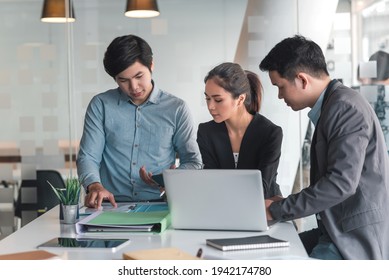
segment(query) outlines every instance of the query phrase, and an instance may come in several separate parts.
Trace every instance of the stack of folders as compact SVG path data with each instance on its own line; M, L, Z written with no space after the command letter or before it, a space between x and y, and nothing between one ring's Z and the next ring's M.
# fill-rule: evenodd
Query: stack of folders
M136 204L126 205L113 209L93 212L93 213L76 223L76 228L77 234L90 234L109 233L144 232L155 232L159 233L164 231L170 224L170 215L167 204L138 203ZM135 212L133 206L138 209Z
M130 232L163 232L170 224L170 215L168 211L150 212L124 213L126 212L108 212L98 211L85 218L77 223L76 224L76 228L77 234L94 233L107 233Z
M207 239L206 244L213 247L223 251L242 250L255 249L272 248L281 247L285 247L289 246L289 241L287 241L275 238L268 235L262 235L258 236L254 236L237 238L211 239Z

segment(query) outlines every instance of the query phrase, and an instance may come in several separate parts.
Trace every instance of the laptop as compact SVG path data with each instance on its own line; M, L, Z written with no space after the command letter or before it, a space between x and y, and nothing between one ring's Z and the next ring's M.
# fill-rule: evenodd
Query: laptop
M171 217L171 224L174 229L223 230L252 231L266 231L268 227L266 216L261 172L258 170L251 170L231 169L227 170L219 169L205 169L201 170L177 169L171 169L163 171L163 176L168 204Z

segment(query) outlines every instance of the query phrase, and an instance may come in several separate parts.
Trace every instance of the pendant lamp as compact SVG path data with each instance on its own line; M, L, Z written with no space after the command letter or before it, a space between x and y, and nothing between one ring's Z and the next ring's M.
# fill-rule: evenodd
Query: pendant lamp
M140 18L144 18L155 17L159 15L160 14L157 3L157 0L127 0L127 4L126 9L125 16L129 17Z
M41 19L42 22L57 23L74 22L75 20L75 16L72 1L70 0L44 0Z

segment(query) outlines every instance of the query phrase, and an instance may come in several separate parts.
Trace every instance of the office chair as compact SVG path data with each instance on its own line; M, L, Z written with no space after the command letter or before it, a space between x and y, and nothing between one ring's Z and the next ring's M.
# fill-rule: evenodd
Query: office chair
M60 203L57 197L48 182L49 182L56 188L65 188L65 183L63 179L61 174L56 170L36 170L37 186L37 203L39 214L41 214L49 210Z
M6 235L12 233L15 229L14 205L14 189L12 188L4 187L0 187L0 239L1 239ZM6 184L3 185L6 186Z
M32 180L22 179L17 198L15 202L15 216L20 218L21 223L20 226L22 227L31 221L38 217L37 194L37 180Z

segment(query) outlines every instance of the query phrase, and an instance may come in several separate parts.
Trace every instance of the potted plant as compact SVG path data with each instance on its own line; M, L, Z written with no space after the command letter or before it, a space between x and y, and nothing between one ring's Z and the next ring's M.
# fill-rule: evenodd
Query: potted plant
M81 184L77 178L69 178L65 180L65 188L57 188L52 185L49 181L47 181L60 201L63 219L63 223L75 223L77 219L78 215L79 205L79 200L81 189Z

